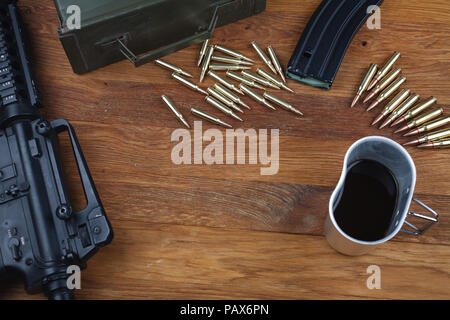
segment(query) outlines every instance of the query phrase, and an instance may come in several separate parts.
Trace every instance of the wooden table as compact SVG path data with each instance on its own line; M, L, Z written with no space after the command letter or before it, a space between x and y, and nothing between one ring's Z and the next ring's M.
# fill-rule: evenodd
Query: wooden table
M399 62L408 80L407 87L425 97L433 95L449 115L450 91L450 5L448 0L411 0L385 1L382 7L382 30L369 30L365 25L352 42L331 91L324 91L289 81L296 94L278 93L305 113L304 119L282 110L272 112L245 97L253 109L245 113L242 129L280 129L280 161L278 175L261 176L260 165L174 165L171 160L172 147L171 133L181 126L161 101L161 94L170 95L192 125L194 118L189 112L190 107L196 106L222 117L204 102L201 95L181 86L170 78L169 72L151 64L136 69L124 61L81 76L74 75L55 32L58 24L53 1L21 0L20 5L26 27L32 34L31 44L35 73L45 107L44 112L49 119L67 118L75 128L115 233L115 240L91 259L82 275L82 290L76 293L82 299L344 299L352 298L415 299L450 298L450 220L448 215L450 199L450 150L423 150L407 148L416 163L418 175L416 196L440 213L440 223L420 237L400 235L364 257L349 257L338 254L330 247L323 236L323 225L330 195L339 177L345 152L354 141L367 135L383 135L403 143L409 140L392 133L391 129L379 130L368 125L378 112L367 113L361 105L350 110L349 105L370 62L381 64L395 49L404 54ZM283 65L287 64L304 27L320 1L269 0L265 13L216 29L212 42L227 45L257 60L249 42L256 39L261 46L273 45ZM164 58L199 76L199 70L194 67L200 46L194 46ZM2 281L0 298L11 299L45 298L41 294L30 296L26 294L19 278ZM63 143L63 157L67 166L67 179L73 193L80 193L80 188L67 144ZM381 267L381 290L369 290L366 285L367 269L371 264ZM74 203L82 208L81 196L74 195ZM219 127L203 122L203 130ZM203 87L214 83L208 78Z

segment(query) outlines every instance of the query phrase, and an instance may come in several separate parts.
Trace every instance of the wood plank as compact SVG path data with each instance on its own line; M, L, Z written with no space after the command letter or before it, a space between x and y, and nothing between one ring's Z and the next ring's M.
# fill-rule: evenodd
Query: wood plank
M175 165L171 159L172 148L179 142L171 142L170 139L173 129L144 126L110 126L106 124L82 123L75 122L74 124L90 167L97 179L107 179L114 181L126 181L130 183L144 184L151 178L144 178L151 174L178 176L209 177L215 178L219 177L240 180L265 181L335 187L341 173L344 155L353 142L365 136L360 134L353 139L343 140L320 136L311 138L302 138L286 136L280 130L279 149L279 170L277 174L272 176L262 176L260 168L264 167L259 160L257 165ZM417 167L418 177L416 192L421 194L450 195L450 190L447 186L450 179L450 170L446 170L448 163L449 150L424 150L409 148ZM204 130L217 127L203 123ZM171 120L171 115L167 114L167 121ZM69 159L68 153L63 158ZM204 146L209 145L205 141Z
M155 180L155 186L145 186L125 185L121 188L114 188L112 184L99 183L99 190L106 200L105 207L110 213L109 218L113 221L113 226L120 225L127 221L161 223L184 225L219 227L227 230L236 229L291 233L323 236L323 225L328 212L328 201L333 189L324 187L261 182L243 182L236 186L235 181L198 178L194 180L187 178L175 181L157 182L162 178ZM439 223L423 235L416 237L400 234L393 240L395 241L450 245L449 219L446 215L442 215ZM449 199L445 196L434 196L418 195L419 198L439 212L445 212ZM427 213L417 205L413 204L411 208L414 212ZM420 225L424 225L421 221L409 218L408 221ZM121 210L126 203L126 211ZM127 212L133 212L132 217Z
M114 242L90 261L88 268L82 275L82 289L78 294L79 299L97 298L102 299L180 299L365 299L372 298L395 299L448 299L450 282L448 261L450 257L448 246L414 244L390 242L376 249L372 254L359 257L348 257L336 253L322 237L304 236L264 232L255 232L199 227L187 227L126 222L116 228L117 234ZM365 284L369 275L366 271L372 264L381 268L381 290L369 290ZM10 284L8 298L24 298L22 288L16 284ZM43 298L39 295L25 298ZM2 290L0 298L6 296Z
M19 4L31 42L31 54L44 107L42 114L50 119L67 118L74 125L116 235L115 241L91 259L82 279L83 290L77 294L80 299L212 299L280 299L360 299L371 298L394 299L450 299L449 282L449 218L447 212L450 194L449 150L420 150L408 148L416 164L418 177L415 195L441 214L441 222L419 238L401 235L366 256L356 258L339 255L329 247L322 234L329 196L339 177L345 152L354 141L368 135L383 135L402 143L408 141L389 130L380 130L368 126L377 112L366 113L361 105L352 110L348 107L369 62L381 64L396 49L404 54L398 64L407 76L407 87L425 98L434 94L448 115L450 102L449 35L450 6L447 0L428 2L413 0L385 1L382 7L382 30L361 29L350 46L331 91L322 91L289 80L297 95L281 92L276 93L305 112L305 118L298 118L284 111L269 112L251 100L244 98L254 109L244 114L244 124L232 123L243 128L280 129L280 169L276 176L260 176L260 165L174 165L169 157L174 144L169 138L179 124L161 103L160 94L170 95L191 123L196 119L189 114L189 108L196 106L222 117L202 101L202 96L172 82L169 72L151 64L135 69L126 60L81 76L73 74L56 32L58 22L53 1L20 0ZM265 13L216 29L212 41L222 43L259 60L248 44L254 39L262 46L273 45L282 63L286 65L309 18L322 0L301 1L278 0L268 2ZM77 207L82 205L81 192L66 140L61 145L68 183ZM27 296L17 277L0 280L0 299L42 299L43 295ZM194 66L200 46L194 46L163 58L199 76L199 70ZM373 264L381 266L382 290L368 290L366 268ZM213 85L212 79L207 78L203 86ZM204 130L218 127L203 123Z

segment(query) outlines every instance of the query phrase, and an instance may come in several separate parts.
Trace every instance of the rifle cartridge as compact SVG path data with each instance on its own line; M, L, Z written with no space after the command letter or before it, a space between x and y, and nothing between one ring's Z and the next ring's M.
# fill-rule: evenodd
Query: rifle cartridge
M394 54L389 58L385 64L378 72L370 84L368 88L368 90L372 89L392 68L393 66L397 61L400 57L402 55L398 52L394 52Z
M429 97L429 98L421 102L414 107L408 112L402 116L393 123L393 126L397 125L412 118L413 118L434 104L438 100L434 97Z
M303 116L303 113L294 107L290 104L277 97L270 93L266 92L264 92L263 95L264 98L282 107L287 110L297 114L298 115Z
M248 71L245 71L245 70L241 72L241 75L249 79L267 87L273 88L279 90L280 90L280 88L270 81L264 78L262 78Z
M227 115L236 119L240 121L243 121L240 117L236 115L233 111L224 105L219 101L210 96L206 96L205 99L206 102L213 106L217 109L221 111Z
M448 117L442 117L430 122L428 122L421 126L412 130L402 136L409 136L431 131L438 128L448 124L450 124L450 116L446 116Z
M381 112L377 118L373 121L372 126L379 122L379 121L385 117L391 112L397 108L409 95L410 94L410 90L408 89L404 89L396 95L385 107ZM369 110L370 109L366 110L369 111Z
M265 90L265 88L259 85L254 81L248 79L242 76L231 71L227 71L226 75L232 79L251 87L263 90ZM241 87L240 89L242 90Z
M210 64L209 67L210 70L217 71L230 71L228 70L234 71L247 70L251 69L251 67L242 65L230 64Z
M191 74L176 66L165 61L158 59L154 61L156 62L155 63L160 66L167 69L183 75L189 77L193 77Z
M366 90L369 84L372 80L374 76L378 69L378 65L375 64L371 64L360 85L358 88L357 92L351 104L351 108L352 108L356 105L359 100L361 96Z
M267 48L269 55L276 70L280 76L282 80L283 83L286 84L286 80L283 69L282 68L278 58L275 51L272 46L268 46ZM280 87L282 87L281 85Z
M420 148L450 148L450 139L443 139L445 140L431 141L428 143L417 146Z
M241 65L252 66L253 64L253 63L243 60L239 59L226 57L222 56L213 55L211 59L213 61L215 61L227 64L234 64Z
M271 60L259 46L256 42L257 41L253 41L252 43L251 41L251 45L255 50L259 56L274 74L277 74L277 72L274 66L273 65Z
M209 40L210 39L208 39L203 42L199 55L199 57L198 61L197 66L200 67L202 61L204 56L205 56L207 48L208 48Z
M413 94L410 96L396 108L393 110L386 120L380 127L380 129L381 129L392 123L395 120L406 112L419 100L420 96L417 94Z
M217 44L216 43L215 48L216 50L234 57L236 58L245 60L249 62L254 62L253 60L247 57L242 54L224 46Z
M377 84L367 96L364 100L364 103L368 102L371 99L377 94L383 90L389 85L400 75L402 70L399 68L393 70Z
M446 128L448 129L445 129L430 133L426 135L424 135L414 140L404 144L405 146L410 145L422 144L423 143L433 141L444 139L450 137L450 128Z
M402 132L406 130L415 128L438 117L442 115L443 113L443 108L439 108L431 110L430 111L409 121L404 127L402 127L393 133L397 133Z
M209 70L208 73L209 77L210 76L229 89L230 89L241 95L245 95L244 94L243 92L239 90L239 88L235 86L235 85L211 70Z
M246 84L241 83L240 85L240 89L246 94L256 101L262 104L268 108L274 110L276 110L276 108L271 105L263 96L261 96L255 92L245 85Z
M200 82L203 82L205 75L209 68L210 61L214 51L214 47L209 45L205 54L204 61L203 61L201 73L200 78Z
M191 113L196 116L208 121L214 124L217 124L228 128L232 128L233 127L229 124L225 122L214 116L202 111L202 110L195 108L191 108Z
M173 78L185 86L193 90L201 93L206 95L208 93L194 83L184 78L180 75L177 73L173 73L172 76Z
M284 83L280 80L273 76L262 68L258 68L256 72L260 75L273 83L277 86L286 90L290 92L295 93L295 92Z
M243 103L242 99L237 96L219 83L216 83L214 86L215 90L222 94L224 96L228 98L234 102L250 110L251 110L250 106L248 106L244 101Z
M186 120L185 119L181 112L177 109L173 103L166 95L162 95L161 97L164 102L169 108L180 122L188 128L190 128L190 126Z
M384 90L383 90L373 103L371 105L368 109L372 109L382 102L388 98L406 81L406 77L402 77L397 79Z
M208 94L222 103L228 107L237 111L241 113L243 113L243 110L238 107L234 102L221 94L221 93L210 87L207 90L207 94Z

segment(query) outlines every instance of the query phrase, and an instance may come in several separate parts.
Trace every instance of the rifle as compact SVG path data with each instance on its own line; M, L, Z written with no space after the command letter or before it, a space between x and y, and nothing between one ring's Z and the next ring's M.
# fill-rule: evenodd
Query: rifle
M74 265L85 268L87 260L102 246L109 244L113 237L113 232L94 184L73 128L66 120L60 119L50 122L40 117L39 110L41 106L27 55L16 5L16 0L0 0L0 273L7 274L15 272L21 274L24 280L26 289L30 294L43 290L49 299L65 300L74 298L73 291L67 283L69 278L68 267ZM87 205L83 210L76 212L72 209L67 191L64 184L60 162L57 153L57 137L62 132L68 133L84 191Z

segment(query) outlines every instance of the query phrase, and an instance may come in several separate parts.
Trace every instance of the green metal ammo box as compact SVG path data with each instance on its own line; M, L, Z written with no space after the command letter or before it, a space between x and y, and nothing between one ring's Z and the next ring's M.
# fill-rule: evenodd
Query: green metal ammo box
M189 46L210 38L215 28L261 12L265 9L266 0L54 0L60 22L59 37L75 73L81 74L110 64L125 59L130 60L136 67ZM78 18L79 24L75 24Z

